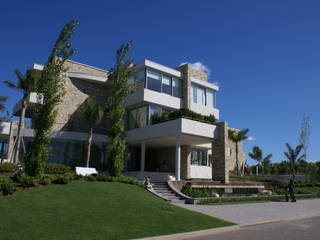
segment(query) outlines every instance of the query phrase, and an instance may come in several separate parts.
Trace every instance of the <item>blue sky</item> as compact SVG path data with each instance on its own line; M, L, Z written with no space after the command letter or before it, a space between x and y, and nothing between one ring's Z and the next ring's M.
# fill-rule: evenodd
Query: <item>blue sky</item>
M146 58L164 65L174 68L185 62L200 62L211 71L209 81L218 82L220 89L217 95L217 103L222 121L227 121L232 128L251 128L249 133L255 140L245 142L244 149L248 154L255 144L263 149L264 154L273 153L272 162L284 160L285 143L289 142L293 146L297 145L302 117L304 112L311 117L311 131L309 153L309 161L320 161L320 149L318 140L320 116L319 106L320 74L320 1L253 1L203 1L149 1L63 1L2 1L0 12L0 27L1 31L0 46L0 95L9 96L8 107L10 111L21 95L15 91L9 89L3 84L3 80L16 80L13 70L17 68L23 72L34 63L43 64L47 59L60 30L67 21L75 18L80 22L72 39L73 45L78 50L72 60L108 70L113 65L115 53L121 43L133 39L134 43L131 54L137 63ZM249 164L255 163L247 157Z

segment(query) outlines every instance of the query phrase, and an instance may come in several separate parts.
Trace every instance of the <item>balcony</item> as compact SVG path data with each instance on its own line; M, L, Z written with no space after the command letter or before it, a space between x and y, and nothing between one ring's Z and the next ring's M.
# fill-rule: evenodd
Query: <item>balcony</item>
M177 109L181 109L184 107L182 99L163 93L158 92L143 88L129 95L126 100L126 104L125 107L128 107L145 103L151 103L159 105L168 107L169 108Z
M126 132L126 139L128 143L137 143L143 141L145 141L152 145L157 146L175 146L176 142L176 137L180 136L181 141L181 145L192 145L205 144L210 143L213 139L217 137L217 129L215 125L210 124L188 119L182 118L172 120L152 125L142 128L133 129Z
M207 116L212 115L214 116L216 120L219 120L219 110L215 108L210 107L203 105L195 103L191 101L190 106L190 110L203 115Z
M28 95L27 100L27 107L25 115L26 118L31 118L34 109L38 104L39 103L37 98L37 94L36 92L32 92ZM13 109L13 115L16 116L20 116L22 107L22 98L21 100L17 102ZM43 100L41 100L40 104L44 103L43 102Z

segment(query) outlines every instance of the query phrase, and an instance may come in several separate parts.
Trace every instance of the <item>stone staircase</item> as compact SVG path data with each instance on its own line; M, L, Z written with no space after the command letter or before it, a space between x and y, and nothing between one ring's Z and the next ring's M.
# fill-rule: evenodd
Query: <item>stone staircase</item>
M184 199L180 199L179 195L178 195L170 189L167 183L168 182L160 181L152 181L152 182L154 185L153 190L159 195L163 198L173 203L184 203Z

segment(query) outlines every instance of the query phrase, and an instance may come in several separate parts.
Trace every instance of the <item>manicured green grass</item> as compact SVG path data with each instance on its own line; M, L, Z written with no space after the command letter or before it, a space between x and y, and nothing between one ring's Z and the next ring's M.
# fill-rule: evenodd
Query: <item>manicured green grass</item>
M301 187L297 188L299 189L315 193L320 194L320 187L315 187L317 186L313 187Z
M120 183L92 182L75 181L67 185L53 185L15 192L12 196L0 197L0 240L19 239L29 240L44 239L57 239L61 240L68 239L128 239L198 230L233 225L231 223L172 205L156 197L142 188L132 185Z

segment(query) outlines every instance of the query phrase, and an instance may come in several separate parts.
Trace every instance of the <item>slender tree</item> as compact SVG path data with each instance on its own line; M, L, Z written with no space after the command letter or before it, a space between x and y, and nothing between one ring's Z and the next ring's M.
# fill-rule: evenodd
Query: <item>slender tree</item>
M262 169L262 174L264 177L265 173L265 168L264 170L265 164L266 164L270 162L270 158L272 157L272 154L268 154L264 159L263 157L263 153L261 149L257 146L254 146L252 151L253 152L248 154L250 158L254 159L255 160L261 165Z
M262 151L258 146L254 146L252 152L253 153L248 153L249 157L255 160L256 162L257 160L258 165L261 165L262 161Z
M90 155L91 150L91 146L93 131L93 127L101 122L102 119L104 115L104 109L97 103L92 99L88 98L80 107L79 109L82 113L89 124L90 127L88 135L87 155L86 156L86 166L88 169L89 165Z
M5 104L8 98L9 97L0 96L0 112L2 112L6 111L6 109ZM0 117L0 122L5 121L6 117Z
M15 164L19 162L19 156L21 140L22 129L24 128L24 124L25 112L27 108L27 103L28 105L27 99L29 94L36 91L38 82L41 76L41 74L39 71L31 69L27 70L26 75L22 75L17 69L14 72L18 78L18 82L16 84L9 81L8 80L4 81L9 87L23 92L23 97L21 101L21 109L17 135L14 153L13 157L14 157L13 161Z
M61 31L47 62L46 63L42 72L40 81L37 88L38 96L39 101L43 100L43 103L36 108L34 116L34 121L35 137L34 137L30 147L27 152L25 159L25 172L29 175L36 176L42 173L43 164L47 162L50 152L49 143L51 130L55 121L57 110L55 109L56 105L60 103L65 93L61 75L65 69L64 69L63 65L67 59L73 55L76 49L71 49L71 44L70 39L74 32L77 21L73 20L66 24L64 28Z
M289 162L290 166L290 168L292 175L292 179L295 180L295 175L297 170L297 166L300 161L304 160L305 156L304 154L300 155L301 150L303 149L303 145L299 144L301 145L296 146L296 147L294 150L287 142L286 144L288 151L289 152L284 152L284 154L287 158Z
M248 136L246 134L248 133L249 129L239 130L235 130L229 129L228 132L228 136L230 140L236 144L236 163L237 175L239 175L240 171L240 166L238 154L238 143L248 138ZM242 173L241 174L242 176Z
M132 41L126 44L122 44L120 48L116 54L116 62L115 67L111 69L109 78L112 83L110 89L110 96L107 100L107 110L106 110L108 121L110 125L109 142L106 148L106 151L108 155L108 166L111 176L120 176L124 166L123 160L125 148L124 125L124 120L125 108L124 106L126 98L130 92L131 88L129 85L129 80L135 73L134 67L132 67L133 63L133 59L127 57L131 47Z
M303 115L303 117L301 127L300 135L299 140L299 142L302 146L305 157L305 160L307 160L307 152L309 144L310 134L310 119L308 115L307 117L305 112Z

